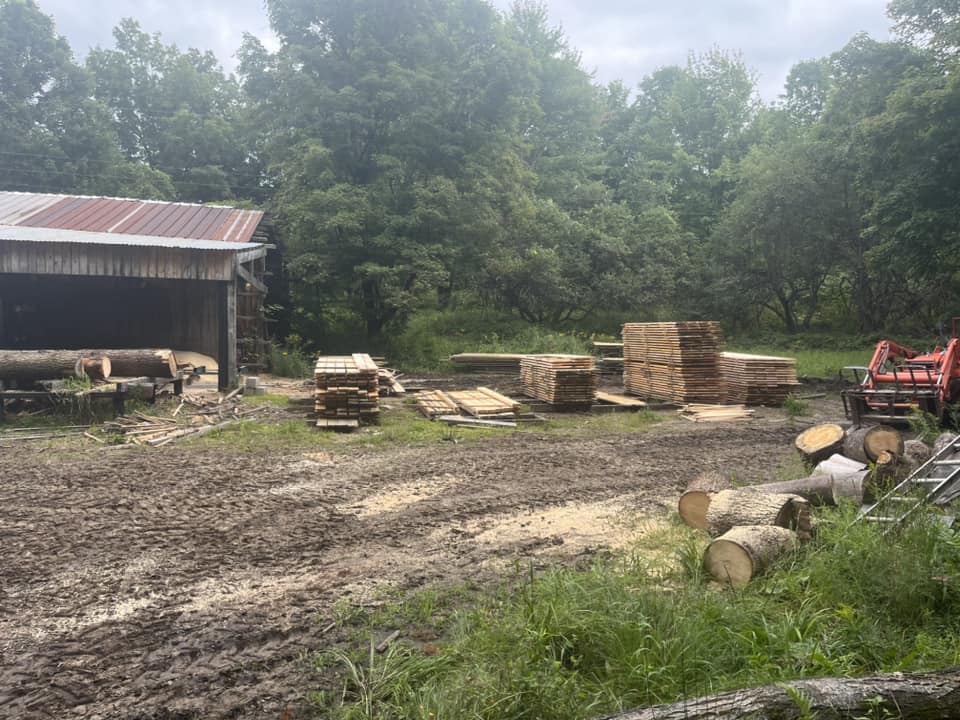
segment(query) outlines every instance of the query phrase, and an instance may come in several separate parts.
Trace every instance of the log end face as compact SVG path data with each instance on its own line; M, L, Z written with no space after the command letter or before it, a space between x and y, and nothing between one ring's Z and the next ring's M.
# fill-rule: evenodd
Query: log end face
M716 581L728 584L734 587L742 587L748 584L754 573L753 561L748 553L739 545L721 538L711 543L706 554L706 564L708 572Z

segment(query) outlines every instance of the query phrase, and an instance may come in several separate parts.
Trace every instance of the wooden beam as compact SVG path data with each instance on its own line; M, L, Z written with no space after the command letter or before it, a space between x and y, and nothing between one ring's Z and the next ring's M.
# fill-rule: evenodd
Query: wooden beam
M237 273L239 277L265 295L269 292L267 286L258 279L247 269L240 263L237 264Z

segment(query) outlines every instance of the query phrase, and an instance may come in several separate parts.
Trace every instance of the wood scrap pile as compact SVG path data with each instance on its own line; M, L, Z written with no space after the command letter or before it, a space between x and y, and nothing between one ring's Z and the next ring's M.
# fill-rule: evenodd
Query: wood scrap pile
M314 373L315 391L315 410L318 416L317 427L358 427L361 420L370 422L379 416L379 368L368 354L354 354L349 356L320 356L317 360Z
M592 356L562 355L527 355L521 361L521 379L525 394L551 404L576 406L592 404L596 396L598 382L595 360Z
M743 405L720 405L698 404L687 404L677 412L683 418L695 422L719 422L734 421L749 418L755 413Z
M106 432L122 436L127 443L159 447L187 438L201 437L212 432L221 430L242 421L266 414L270 409L266 406L248 406L218 402L208 402L198 398L184 398L172 417L153 416L140 412L120 416L103 424L103 428ZM190 415L177 417L185 406L190 406L195 412Z
M721 367L728 401L751 405L782 405L787 396L799 387L796 370L796 359L724 352L721 357Z
M505 373L520 373L520 363L524 355L520 354L473 353L463 353L450 356L449 360L463 370Z
M628 323L623 326L624 354L624 384L628 391L639 396L686 403L719 403L726 399L719 359L723 345L722 331L718 322L664 322L660 323Z
M379 366L378 373L379 392L381 396L400 396L405 395L406 391L404 387L399 381L400 374L395 371Z

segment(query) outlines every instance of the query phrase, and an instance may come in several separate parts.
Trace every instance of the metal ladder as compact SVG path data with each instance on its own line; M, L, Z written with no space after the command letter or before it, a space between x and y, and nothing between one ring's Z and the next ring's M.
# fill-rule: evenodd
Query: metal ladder
M960 435L956 439L920 467L904 480L873 503L865 506L858 515L855 522L863 521L886 524L891 529L903 523L912 513L925 504L933 503L950 488L960 477ZM946 518L948 526L954 518Z

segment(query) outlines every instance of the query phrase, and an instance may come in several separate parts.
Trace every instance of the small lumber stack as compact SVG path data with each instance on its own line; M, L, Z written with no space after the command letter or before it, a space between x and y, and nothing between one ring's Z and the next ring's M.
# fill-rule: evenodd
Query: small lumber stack
M465 370L505 373L519 373L521 361L524 355L518 354L473 353L463 353L450 356L449 360L455 365Z
M469 415L479 419L510 419L519 414L521 404L487 387L479 387L475 390L453 391L446 393L446 397L454 403L456 408L461 409Z
M788 395L799 387L796 369L796 359L725 352L721 356L721 368L728 401L750 405L778 406L783 404Z
M457 414L459 410L458 406L446 393L441 390L423 391L415 396L415 401L418 411L430 420L436 417Z
M725 400L720 358L723 345L723 334L718 322L664 322L660 323L628 323L623 326L624 356L624 385L629 392L640 396L676 402L718 404Z
M314 373L315 387L315 409L318 416L317 427L357 427L361 421L371 421L377 419L379 412L379 394L378 367L368 354L355 354L348 356L320 356L317 360Z
M750 418L754 414L753 410L747 408L743 405L719 405L689 404L680 409L677 413L683 418L695 422L727 422Z
M591 356L565 355L527 355L521 360L521 379L525 394L553 405L576 406L591 406L596 396L598 383L595 359Z

